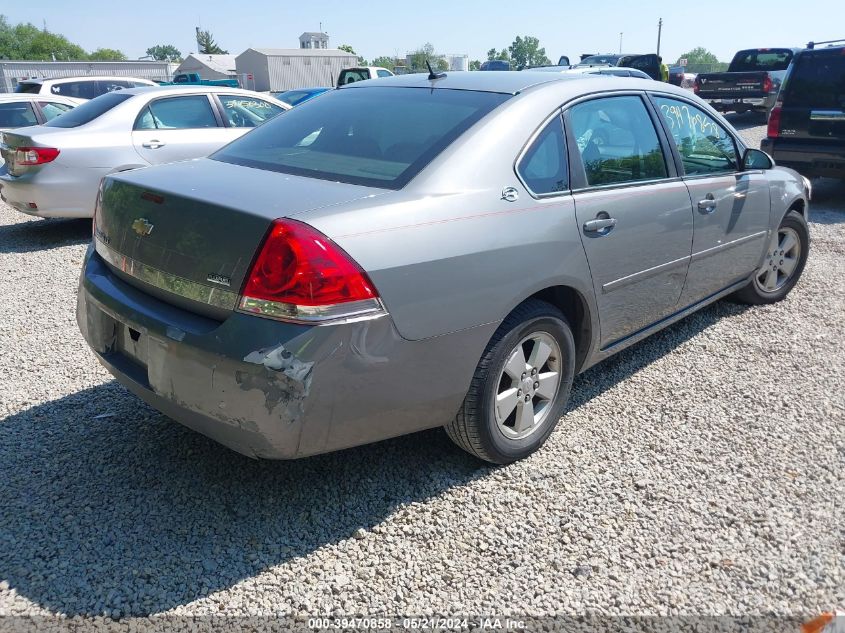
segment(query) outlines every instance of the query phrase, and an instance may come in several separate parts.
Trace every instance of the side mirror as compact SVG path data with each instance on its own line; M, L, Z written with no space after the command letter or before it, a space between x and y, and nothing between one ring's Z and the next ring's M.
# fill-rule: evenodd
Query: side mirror
M752 148L747 148L743 156L742 163L742 171L762 169L762 170L771 169L774 165L773 159L767 154L760 150Z

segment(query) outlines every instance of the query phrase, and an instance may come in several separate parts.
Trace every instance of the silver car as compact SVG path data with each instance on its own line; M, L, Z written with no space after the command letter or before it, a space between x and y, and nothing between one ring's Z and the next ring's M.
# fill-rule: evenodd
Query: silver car
M78 296L77 324L100 362L138 397L180 422L244 454L261 458L300 458L442 425L462 448L483 459L503 464L526 456L543 444L563 413L575 374L712 302L729 295L756 305L782 300L798 280L808 254L808 183L791 170L774 167L766 154L747 147L727 122L689 92L667 84L630 78L561 76L553 73L501 72L403 76L342 87L267 123L207 158L109 176L104 180Z
M230 88L169 86L119 90L102 95L85 103L66 115L41 125L23 128L5 134L0 149L7 168L0 171L0 197L19 211L40 217L92 217L99 181L107 174L164 163L205 156L245 133L249 129L291 107L273 98L254 92Z

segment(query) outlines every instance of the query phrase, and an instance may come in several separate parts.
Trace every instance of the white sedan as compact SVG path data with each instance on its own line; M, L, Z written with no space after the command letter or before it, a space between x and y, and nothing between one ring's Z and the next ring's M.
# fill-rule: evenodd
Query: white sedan
M44 217L92 217L100 180L107 174L159 164L206 156L266 120L291 108L286 104L264 94L238 89L204 86L185 87L162 86L158 87L127 89L104 94L45 124L27 127L4 133L0 151L7 165L0 168L0 197L11 206L27 214Z

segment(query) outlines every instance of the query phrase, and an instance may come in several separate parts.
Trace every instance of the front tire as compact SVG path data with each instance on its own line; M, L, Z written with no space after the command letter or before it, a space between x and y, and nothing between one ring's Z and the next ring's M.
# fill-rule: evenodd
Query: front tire
M568 400L574 375L575 347L571 329L565 317L557 308L543 301L531 299L517 307L501 324L491 339L478 365L468 393L458 414L445 428L448 435L461 448L485 461L500 464L510 463L526 457L541 447L555 427Z
M763 263L749 283L734 294L734 298L741 302L753 305L762 305L774 303L783 299L795 285L802 274L809 252L809 231L804 217L794 209L786 214L777 230L772 237Z

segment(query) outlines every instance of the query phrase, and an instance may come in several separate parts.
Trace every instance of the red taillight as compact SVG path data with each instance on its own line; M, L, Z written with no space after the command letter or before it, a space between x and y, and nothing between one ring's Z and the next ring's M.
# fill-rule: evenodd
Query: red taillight
M773 87L773 83L770 76L766 75L764 79L762 88L764 93L768 93L772 91Z
M60 149L45 147L18 147L15 151L15 166L30 166L48 163L56 159L60 152Z
M245 282L240 302L240 310L270 317L298 321L318 321L354 316L383 311L378 294L365 272L338 246L327 237L308 225L290 219L279 219L274 221Z
M695 94L698 94L700 89L700 82L697 76L693 84L693 90Z
M776 105L771 111L768 118L767 135L770 138L778 138L780 131L780 125L782 109L780 105Z

